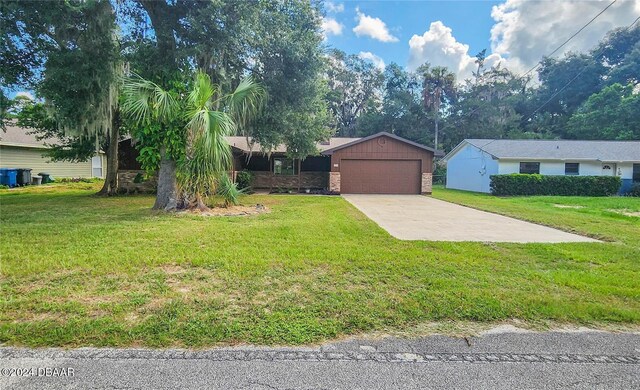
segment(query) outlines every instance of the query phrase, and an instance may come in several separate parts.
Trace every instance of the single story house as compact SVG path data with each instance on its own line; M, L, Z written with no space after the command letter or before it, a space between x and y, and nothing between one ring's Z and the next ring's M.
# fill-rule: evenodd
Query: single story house
M227 137L233 153L233 169L232 176L243 170L251 171L253 177L252 188L259 189L327 190L336 193L409 194L431 194L432 175L434 155L443 155L428 147L386 132L382 132L363 138L343 138L335 137L317 144L318 154L308 156L303 159L293 159L287 156L287 151L285 145L279 145L275 150L263 151L261 145L244 136ZM133 183L133 178L143 173L136 159L137 153L131 139L120 141L119 164L119 185L126 190L142 189L140 184Z
M438 153L433 149L387 132L382 132L363 138L332 138L317 145L319 155L309 156L301 160L288 158L284 144L269 153L260 152L260 145L253 143L245 137L229 137L228 141L232 148L234 156L234 171L249 170L253 175L253 187L266 189L287 188L312 189L326 189L335 193L404 194L431 194L433 164L434 156Z
M519 173L528 174L557 175L589 175L593 176L614 175L621 177L622 183L621 192L628 190L634 182L640 182L640 141L598 141L576 140L518 140L496 139L465 139L443 158L447 165L446 188L490 193L490 175Z
M35 135L30 133L30 129L11 125L7 125L6 132L0 131L0 168L30 168L32 176L36 175L41 172L51 174L53 178L62 177L85 178L104 178L106 166L106 157L103 153L99 153L90 160L83 162L71 162L65 161L55 162L51 162L50 158L44 155L48 148L44 143L55 143L56 140L38 141Z

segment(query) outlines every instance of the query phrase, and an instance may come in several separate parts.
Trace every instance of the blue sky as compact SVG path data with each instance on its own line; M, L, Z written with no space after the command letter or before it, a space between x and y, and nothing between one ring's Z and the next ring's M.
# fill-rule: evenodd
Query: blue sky
M475 54L487 48L486 66L490 67L499 64L519 74L533 66L591 20L610 4L612 0L561 0L533 1L529 0L463 1L444 0L434 1L354 1L324 0L326 14L323 20L323 28L327 45L369 59L382 68L393 61L412 71L424 62L439 66L446 66L455 73L460 81L470 77L475 67ZM582 52L592 49L612 28L627 27L640 13L640 0L618 0L558 52L556 58L569 51Z
M327 41L329 45L351 54L357 54L362 51L374 53L382 58L386 64L394 62L406 67L409 56L408 40L415 34L421 35L428 29L431 22L440 21L453 30L457 40L470 46L469 52L472 56L484 49L490 49L490 30L495 21L491 17L492 6L500 2L482 1L369 1L365 2L336 2L332 4L344 4L344 12L327 12L327 17L332 17L344 25L343 32L340 36L329 35ZM380 19L385 22L391 33L398 38L398 42L384 42L368 37L358 37L352 30L358 23L357 19L356 8L366 15Z
M550 0L544 1L522 0L491 0L385 1L356 1L324 0L325 12L323 26L327 45L371 60L380 67L395 62L412 70L424 62L439 66L446 66L456 74L459 81L466 80L476 68L475 55L482 50L488 48L486 66L494 66L498 64L520 74L530 68L582 27L608 5L612 0ZM569 51L580 52L590 50L613 28L626 27L640 15L640 0L618 0L556 54L556 58Z

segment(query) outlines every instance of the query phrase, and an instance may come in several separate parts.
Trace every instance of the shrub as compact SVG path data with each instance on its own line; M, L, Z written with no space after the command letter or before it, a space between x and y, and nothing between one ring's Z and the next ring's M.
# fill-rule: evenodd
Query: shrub
M492 175L490 186L492 194L500 196L519 195L548 195L571 196L608 196L615 195L619 190L621 186L621 178L614 176L562 176L531 174L510 174L506 175Z
M447 165L436 163L435 168L433 172L433 184L446 184L447 169L446 166Z
M636 197L640 197L640 183L634 183L626 194L627 196Z
M68 177L65 177L61 178L56 178L55 182L56 181L62 183L93 183L98 182L103 180L104 179L96 178L82 178L76 177L78 178Z
M238 185L232 181L230 177L226 174L222 174L220 177L217 189L217 193L223 198L225 207L232 205L238 205L240 196L244 193L244 190L238 188Z
M238 188L243 190L246 189L250 189L253 176L249 171L245 170L238 172L236 178L236 183Z
M143 174L139 172L140 173L137 173L133 180L133 183L139 184L145 181Z

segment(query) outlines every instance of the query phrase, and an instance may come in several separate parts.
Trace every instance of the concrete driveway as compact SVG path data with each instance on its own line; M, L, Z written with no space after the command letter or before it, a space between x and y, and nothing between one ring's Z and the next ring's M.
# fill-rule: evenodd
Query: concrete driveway
M346 194L343 197L393 236L403 240L458 241L537 243L584 242L597 242L597 240L516 219L474 209L420 195L380 195Z

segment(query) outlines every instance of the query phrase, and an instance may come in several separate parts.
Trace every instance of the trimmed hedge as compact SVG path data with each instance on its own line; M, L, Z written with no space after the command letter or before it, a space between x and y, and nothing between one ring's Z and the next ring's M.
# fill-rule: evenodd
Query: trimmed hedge
M498 196L521 195L546 195L569 196L609 196L617 194L621 186L621 181L620 177L614 176L562 176L531 174L509 174L505 175L494 175L490 176L491 181L490 185L491 193Z

